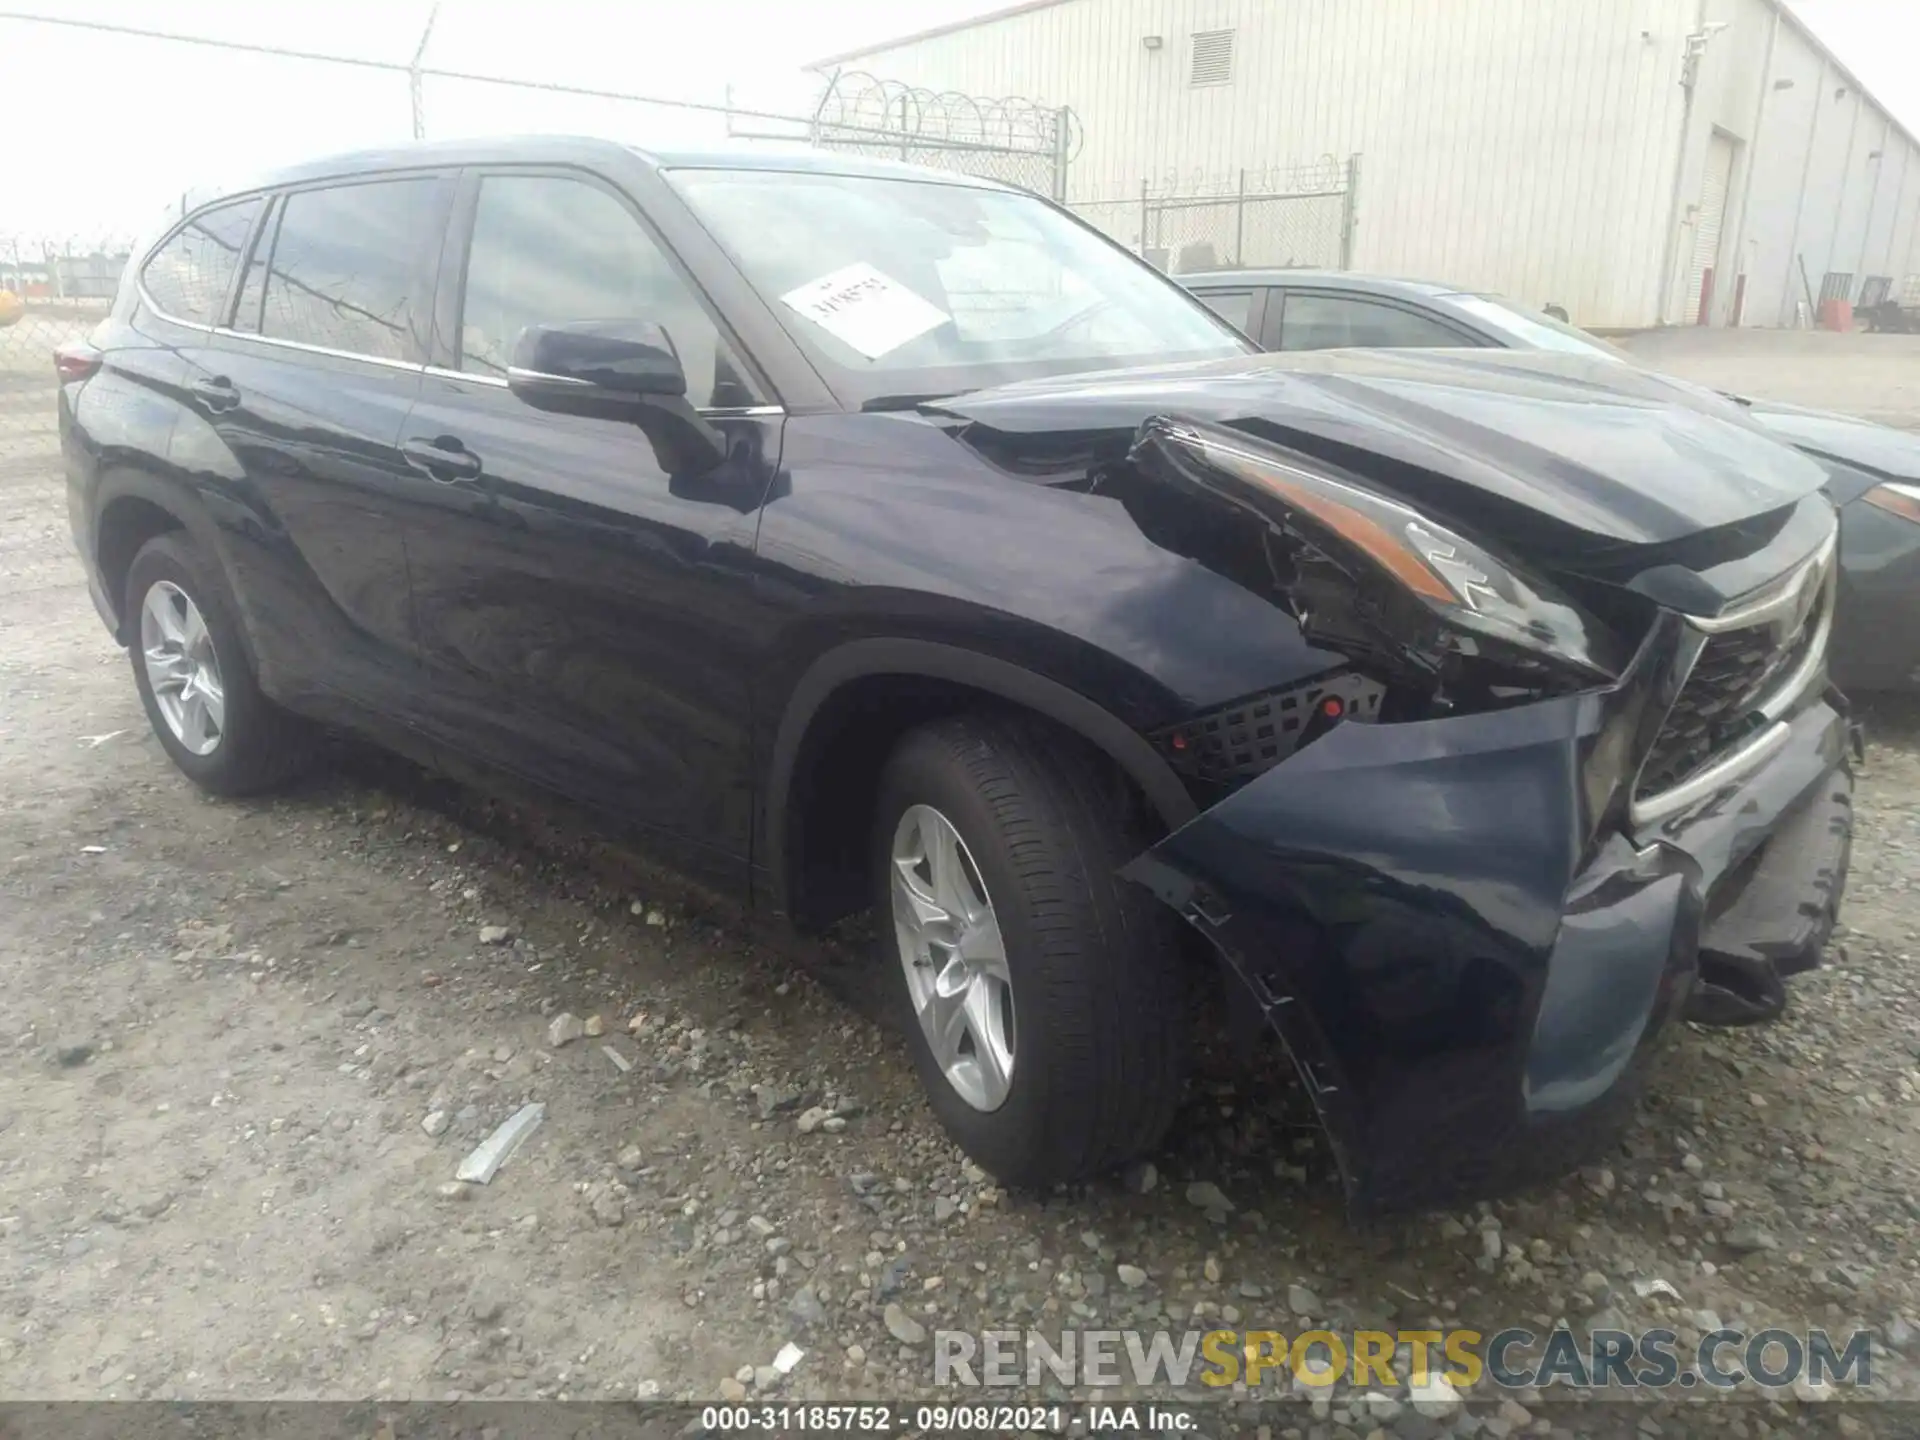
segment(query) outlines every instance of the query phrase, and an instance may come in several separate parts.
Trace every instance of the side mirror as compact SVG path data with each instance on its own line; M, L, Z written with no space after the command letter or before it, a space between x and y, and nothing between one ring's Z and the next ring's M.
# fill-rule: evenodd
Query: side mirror
M686 375L668 332L658 324L635 320L605 320L531 325L520 332L508 371L508 389L526 403L544 411L635 423L647 437L664 472L675 479L703 476L727 458L727 440L688 403Z
M685 397L687 379L667 331L655 323L627 320L539 324L526 327L516 341L507 375L510 391L537 408L611 418L630 416L636 403L647 397Z

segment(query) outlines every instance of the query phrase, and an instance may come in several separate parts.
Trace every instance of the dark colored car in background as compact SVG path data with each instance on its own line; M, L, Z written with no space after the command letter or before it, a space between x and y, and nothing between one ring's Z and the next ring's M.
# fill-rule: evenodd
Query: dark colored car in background
M1087 1175L1155 1144L1180 1100L1194 950L1286 1046L1324 1120L1353 1204L1365 1210L1488 1190L1573 1163L1611 1137L1670 1018L1738 1024L1780 1011L1784 977L1817 962L1844 888L1849 832L1848 724L1824 678L1836 526L1818 465L1619 366L1611 384L1547 356L1262 355L1165 278L1046 201L986 182L837 156L655 156L605 142L533 140L403 149L300 166L196 208L133 260L108 322L58 357L72 527L102 619L124 646L157 738L183 772L217 794L264 789L301 764L315 722L579 802L693 875L815 929L869 907L916 1066L948 1132L997 1177L1026 1185Z
M1830 494L1840 509L1842 534L1838 610L1830 664L1837 684L1852 692L1920 687L1920 436L1852 417L1720 392L1674 379L1705 402L1739 405L1749 419L1821 461L1831 473ZM1188 274L1177 278L1212 309L1268 350L1289 351L1339 348L1480 346L1589 355L1639 366L1638 359L1573 325L1500 296L1470 292L1440 284L1334 271L1252 270Z

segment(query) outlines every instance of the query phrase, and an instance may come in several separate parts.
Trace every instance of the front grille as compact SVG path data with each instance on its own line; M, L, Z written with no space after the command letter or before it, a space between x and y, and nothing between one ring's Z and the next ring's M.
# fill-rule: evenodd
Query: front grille
M1750 625L1708 635L1644 764L1635 793L1636 800L1645 800L1684 782L1769 723L1761 707L1822 640L1831 597L1824 565L1804 581L1813 598L1796 614L1790 610Z
M1758 626L1710 636L1657 738L1640 776L1639 794L1643 796L1669 789L1704 767L1721 750L1731 747L1754 729L1755 713L1749 701L1776 667L1781 653L1772 626Z

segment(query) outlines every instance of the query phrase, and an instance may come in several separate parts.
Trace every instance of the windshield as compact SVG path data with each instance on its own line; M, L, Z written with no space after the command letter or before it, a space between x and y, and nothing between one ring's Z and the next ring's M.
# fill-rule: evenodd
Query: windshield
M770 171L680 169L669 179L846 403L858 406L909 397L943 396L1016 380L1121 366L1224 358L1248 352L1251 346L1165 277L1034 196L938 181Z
M1464 294L1447 297L1456 308L1512 340L1517 347L1602 356L1614 360L1627 360L1624 352L1571 325L1502 297Z

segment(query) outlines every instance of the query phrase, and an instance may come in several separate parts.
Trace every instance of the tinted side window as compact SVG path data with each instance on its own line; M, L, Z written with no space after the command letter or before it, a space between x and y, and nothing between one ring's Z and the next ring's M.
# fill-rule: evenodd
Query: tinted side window
M268 265L260 325L261 335L382 359L420 361L425 357L419 335L431 301L430 282L419 259L438 230L437 181L427 177L368 182L292 193L285 198Z
M1197 292L1197 298L1224 321L1243 333L1247 333L1254 299L1252 291L1231 292L1217 291L1213 292Z
M662 324L670 335L687 376L689 401L697 407L757 404L759 398L698 298L639 220L611 193L581 179L538 175L485 176L480 186L466 274L461 331L461 369L504 378L519 331L530 324L630 318Z
M152 255L142 271L142 281L155 306L170 317L205 325L216 324L252 227L264 203L260 196L208 210L190 220Z
M1447 326L1393 306L1345 297L1296 292L1286 296L1279 349L1304 350L1346 347L1380 348L1465 346L1474 343Z

